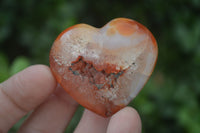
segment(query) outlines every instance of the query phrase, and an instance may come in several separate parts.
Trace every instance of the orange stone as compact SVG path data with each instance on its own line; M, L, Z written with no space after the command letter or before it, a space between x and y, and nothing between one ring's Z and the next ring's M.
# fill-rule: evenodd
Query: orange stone
M135 97L145 84L153 71L157 58L158 50L156 41L151 32L143 25L133 20L124 18L118 18L111 21L103 27L98 29L85 24L79 24L71 27L63 31L57 38L54 43L50 52L50 67L57 81L66 91L70 95L79 103L86 108L104 117L109 117L124 107Z

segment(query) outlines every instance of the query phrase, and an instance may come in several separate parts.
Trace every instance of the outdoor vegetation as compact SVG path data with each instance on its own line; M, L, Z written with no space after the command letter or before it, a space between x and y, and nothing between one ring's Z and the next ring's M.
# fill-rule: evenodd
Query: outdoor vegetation
M52 44L60 32L68 27L78 23L86 23L97 27L101 27L113 18L121 17L125 17L133 19L145 25L154 35L158 44L159 51L157 64L151 78L136 98L129 105L136 108L140 115L142 120L142 127L143 133L200 133L200 0L170 0L166 1L162 0L113 0L41 0L2 0L0 3L0 83L19 71L33 64L44 64L49 65L48 61L49 52ZM80 119L84 107L79 107L70 125L66 130L67 133L71 133ZM25 118L15 125L9 132L15 133Z

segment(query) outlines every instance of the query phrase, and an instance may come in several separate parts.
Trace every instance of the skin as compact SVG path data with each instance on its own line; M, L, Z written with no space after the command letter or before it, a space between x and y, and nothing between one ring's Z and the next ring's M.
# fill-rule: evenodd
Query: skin
M28 113L32 112L19 129L18 133L61 133L65 130L78 106L78 103L71 98L56 82L48 66L40 65L35 65L30 67L29 67L13 76L4 82L0 84L0 133L5 133L21 118ZM137 133L141 133L141 121L139 116L136 110L130 107L125 107L111 117L107 118L104 118L86 109L85 110L81 119L79 123L74 132L77 133Z

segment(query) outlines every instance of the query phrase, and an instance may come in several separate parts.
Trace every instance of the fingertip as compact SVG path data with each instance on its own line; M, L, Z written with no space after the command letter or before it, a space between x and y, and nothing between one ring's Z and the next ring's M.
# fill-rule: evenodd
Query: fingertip
M39 104L53 92L56 87L56 81L51 72L51 71L48 66L42 65L33 65L16 74L10 78L6 81L2 83L2 90L14 101L27 111L30 110Z
M141 120L139 114L136 109L133 108L128 106L129 107L126 107L118 112L116 115L120 115L124 117L122 118L130 118L130 120L137 120L138 123L141 123Z
M34 81L37 86L41 86L42 89L42 86L45 90L45 88L49 89L50 93L55 89L57 84L55 79L49 67L45 65L35 65L31 66L24 70L26 72L23 72L27 74L25 75L30 75L32 76L28 78L33 78L32 80ZM20 75L23 76L23 74Z
M128 133L141 133L141 121L140 117L138 113L134 108L130 107L126 107L124 108L112 116L108 127L108 133L114 133L112 132L119 133L125 132Z
M81 119L79 123L74 132L74 133L78 133L82 132L87 133L105 133L107 129L107 128L110 118L105 118L89 110L85 109L85 110ZM88 126L89 125L91 126Z
M0 118L1 116L0 123L0 129L1 129L6 132L9 128L23 116L28 112L32 110L42 103L53 93L55 88L56 88L56 81L53 76L49 68L49 67L42 65L33 65L35 66L31 66L16 74L7 80L0 84L0 108Z
M56 87L56 81L54 77L51 72L50 68L48 66L42 65L34 65L27 68L28 69L23 70L21 74L19 74L19 81L21 78L21 83L22 81L20 88L24 88L27 90L23 90L28 93L25 93L24 96L25 98L21 97L24 99L26 99L30 96L37 96L38 101L42 101L45 97L49 96L54 90Z

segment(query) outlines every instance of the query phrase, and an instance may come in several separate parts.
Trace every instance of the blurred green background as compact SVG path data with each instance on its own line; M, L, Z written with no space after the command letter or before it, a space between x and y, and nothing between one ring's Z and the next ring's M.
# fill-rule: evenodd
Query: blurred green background
M103 0L99 1L91 0L28 0L2 0L0 3L0 82L5 80L17 72L33 64L44 64L48 65L48 59L49 51L53 42L60 32L68 27L78 23L86 23L97 27L101 27L113 18L121 17L125 17L133 19L141 23L151 30L158 42L159 51L158 62L152 76L141 92L129 105L138 110L142 120L143 133L200 133L200 55L200 0L170 0L166 1L162 0L140 0L136 1L122 0ZM69 133L73 131L82 114L83 107L80 107L66 131ZM16 132L23 121L23 119L11 129L10 133Z

